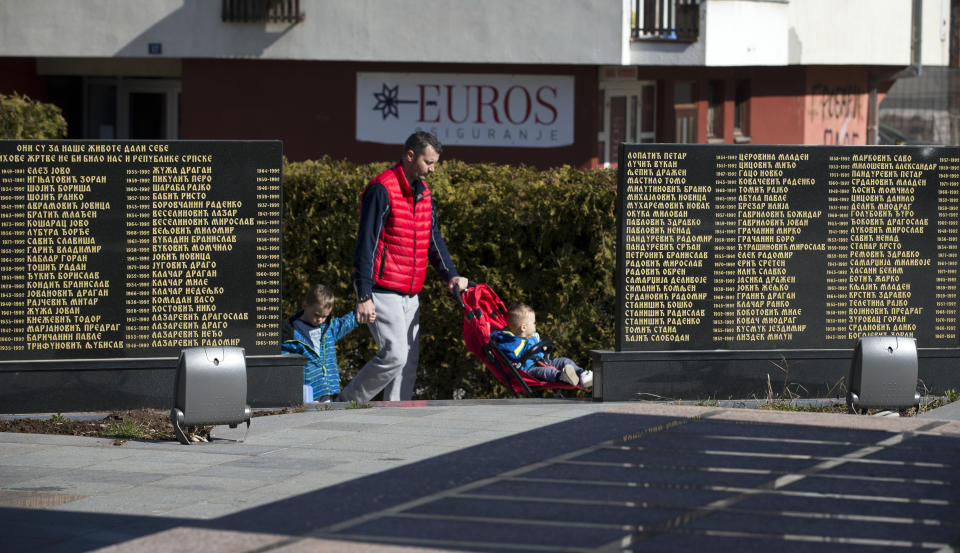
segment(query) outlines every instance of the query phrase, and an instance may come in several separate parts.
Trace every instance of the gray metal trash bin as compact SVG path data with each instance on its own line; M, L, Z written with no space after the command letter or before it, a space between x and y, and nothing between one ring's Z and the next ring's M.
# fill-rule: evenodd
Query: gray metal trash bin
M899 336L868 336L859 338L851 367L848 385L847 405L851 413L864 413L868 408L903 409L919 406L920 395L916 391L918 379L918 362L915 338Z
M229 425L232 429L245 420L248 430L253 412L247 404L247 380L244 349L240 347L196 347L182 350L178 362L175 385L175 403L170 416L178 439L183 445L192 443L183 428L189 425Z

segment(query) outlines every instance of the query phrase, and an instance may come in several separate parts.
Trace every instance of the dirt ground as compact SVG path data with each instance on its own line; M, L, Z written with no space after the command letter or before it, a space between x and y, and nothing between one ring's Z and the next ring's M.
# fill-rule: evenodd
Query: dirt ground
M13 420L0 420L0 432L51 434L113 438L121 440L130 439L139 439L163 441L176 439L169 411L139 409L112 412L101 420L81 421L74 420L58 415L53 415L48 418L24 418ZM209 426L189 427L189 433L197 437L198 441L206 441L213 427ZM290 409L273 412L254 412L254 417L272 414L290 413Z

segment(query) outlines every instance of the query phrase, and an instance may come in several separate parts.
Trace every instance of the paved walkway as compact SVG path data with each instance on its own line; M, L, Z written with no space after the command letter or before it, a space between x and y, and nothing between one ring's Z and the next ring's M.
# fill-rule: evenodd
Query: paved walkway
M790 551L960 551L960 406L949 406L917 418L874 417L639 403L602 403L545 400L385 403L368 409L334 409L255 418L244 443L228 440L243 437L244 429L217 428L213 442L189 446L131 441L118 445L107 439L0 433L0 551L21 552L194 552L421 551L425 549L464 551L756 551L780 553Z

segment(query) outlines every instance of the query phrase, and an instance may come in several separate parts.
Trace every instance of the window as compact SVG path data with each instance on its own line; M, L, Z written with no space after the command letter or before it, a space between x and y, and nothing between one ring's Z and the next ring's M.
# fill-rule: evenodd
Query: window
M735 85L734 112L734 130L735 140L739 142L750 142L749 116L750 84L748 80L738 80Z
M606 144L603 138L605 135L605 90L601 88L599 91L599 109L598 118L599 116L598 131L599 136L598 143L598 159L601 164L606 158Z
M114 77L110 78L89 78L85 80L85 101L84 138L105 139L178 139L180 135L180 80Z
M723 109L724 99L724 81L710 81L708 85L709 98L708 98L707 121L707 136L708 140L713 139L713 141L722 141L723 137L724 117Z
M679 81L674 84L675 139L675 143L697 143L697 123L696 86L695 82Z
M608 159L617 161L619 144L626 141L627 123L627 96L620 95L610 97L609 118L609 150Z
M275 23L298 23L304 19L304 15L300 10L300 0L222 0L221 13L222 21L230 23L260 23L264 22Z
M651 143L655 141L655 94L656 90L654 85L645 85L642 91L641 112L642 110L641 129L641 137L639 141L645 143Z
M97 79L87 83L85 114L86 127L83 137L99 139L117 139L117 87L115 82Z
M631 15L631 39L636 40L664 40L690 42L698 41L700 13L699 8L701 0L633 0Z
M598 160L601 167L616 167L618 162L619 143L650 143L655 141L655 107L656 87L655 83L635 80L631 81L624 81L602 82L600 91L601 107L601 117L598 127Z

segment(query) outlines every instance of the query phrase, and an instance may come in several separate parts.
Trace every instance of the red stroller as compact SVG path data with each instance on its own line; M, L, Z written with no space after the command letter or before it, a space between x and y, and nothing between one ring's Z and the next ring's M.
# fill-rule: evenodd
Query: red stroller
M491 333L496 330L503 330L508 326L506 307L494 291L487 285L470 282L466 290L455 289L458 300L463 309L464 321L464 341L468 350L482 360L498 380L514 392L518 398L522 392L531 397L535 391L550 390L579 390L583 388L563 382L546 382L535 378L508 360L491 340ZM551 341L543 340L535 346L524 356L525 360L541 352L546 356L554 349Z

